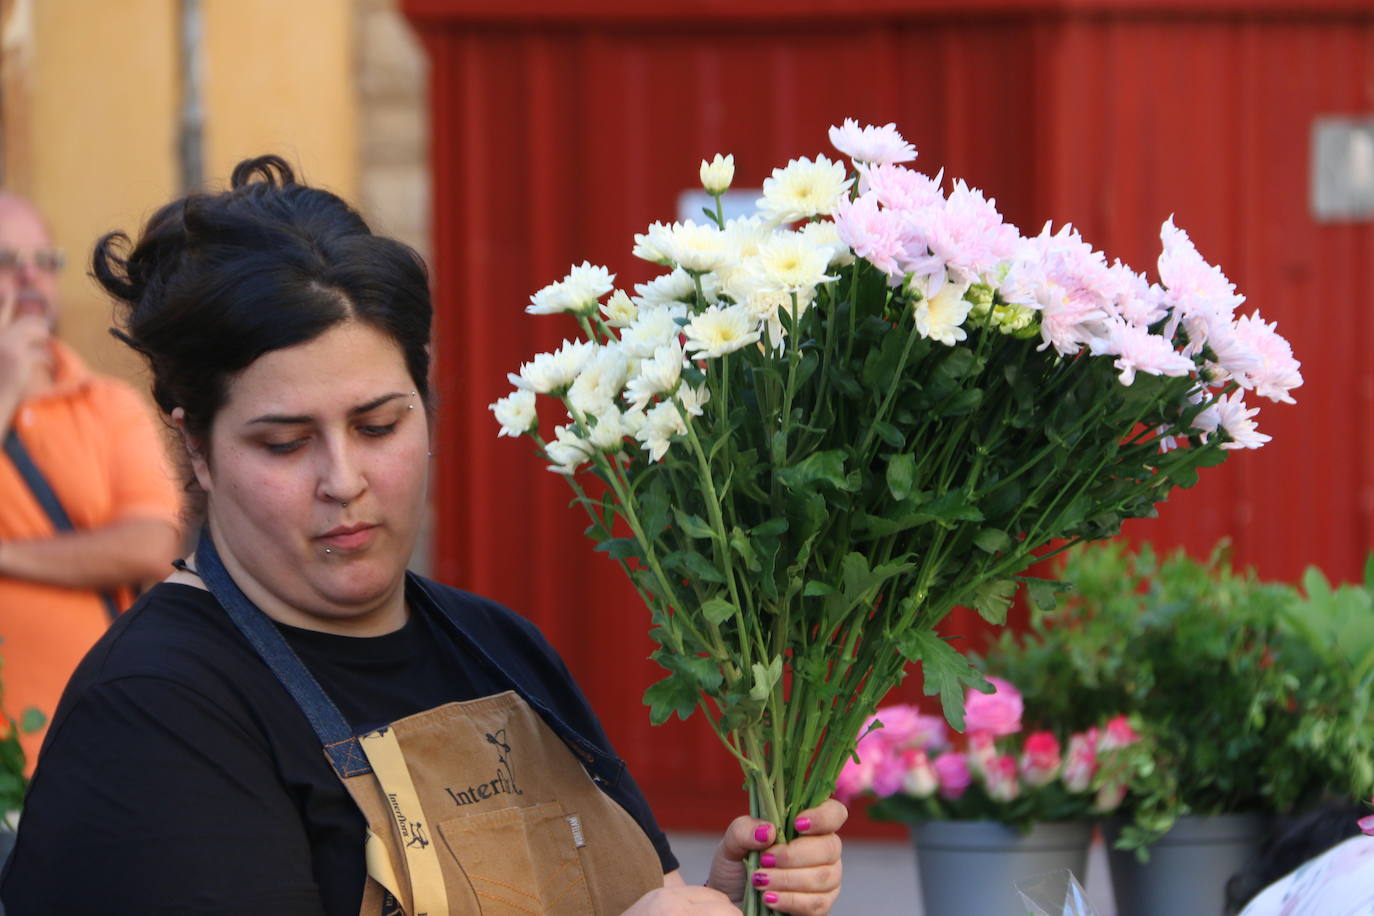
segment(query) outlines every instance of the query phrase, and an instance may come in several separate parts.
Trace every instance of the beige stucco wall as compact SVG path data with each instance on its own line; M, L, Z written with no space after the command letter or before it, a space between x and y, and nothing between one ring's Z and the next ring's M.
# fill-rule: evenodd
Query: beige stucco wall
M63 313L61 334L98 368L135 379L138 362L106 333L111 321L110 305L85 274L91 245L101 233L117 227L133 233L152 210L179 192L178 133L181 98L179 2L170 0L6 0L5 54L22 54L25 121L5 136L7 166L14 150L22 167L6 169L9 188L32 197L50 220L58 243L68 251L69 267L62 281ZM203 100L205 115L204 173L210 187L222 186L237 160L264 152L278 152L297 164L306 179L356 200L359 176L354 0L202 0Z

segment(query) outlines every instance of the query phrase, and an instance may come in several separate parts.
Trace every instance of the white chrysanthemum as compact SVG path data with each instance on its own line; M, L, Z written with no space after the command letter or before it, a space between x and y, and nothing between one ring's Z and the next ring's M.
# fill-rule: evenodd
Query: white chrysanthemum
M951 346L967 338L967 332L961 327L973 305L962 297L968 285L945 281L935 293L921 299L915 306L915 322L918 332L923 336Z
M555 439L545 445L545 456L552 462L548 469L553 472L568 475L575 474L579 466L587 461L594 453L592 446L584 439L580 437L568 426L560 426L555 428Z
M630 434L627 430L621 412L612 404L593 415L592 420L594 424L587 438L591 445L603 452L614 453L623 449L624 439Z
M667 254L671 262L688 271L704 272L713 270L729 260L732 256L726 245L724 236L720 229L709 225L700 225L690 220L670 226Z
M711 400L711 390L705 385L694 388L688 385L681 385L678 390L676 397L681 409L691 416L701 416L704 411L704 406Z
M631 406L643 408L654 396L661 394L671 394L677 387L685 360L684 352L681 346L675 339L671 344L658 348L650 359L643 360L639 365L637 374L629 382L625 390L625 395Z
M677 269L669 273L661 275L646 283L635 285L636 295L633 301L641 308L675 304L693 305L696 301L697 285L692 275L685 270ZM702 293L708 305L718 298L720 288L719 281L713 273L700 274Z
M829 127L829 138L834 147L855 161L873 165L905 162L915 159L917 154L913 146L903 138L897 130L895 123L889 123L880 127L869 125L861 128L854 119L846 119L841 126Z
M585 261L580 265L573 266L563 282L568 292L567 294L573 305L572 311L577 314L588 315L596 311L600 299L612 290L615 275L610 273L606 267L593 265Z
M852 264L855 259L854 252L841 239L835 222L831 220L822 220L807 223L798 231L810 244L830 249L829 266L842 267Z
M636 437L646 422L645 411L641 408L632 408L622 412L619 418L626 437Z
M634 322L638 315L639 308L623 290L616 290L606 302L601 305L600 309L608 326L616 328L625 328Z
M833 162L823 155L818 155L814 162L805 157L790 161L786 167L776 170L763 182L763 196L758 203L759 211L774 222L789 223L819 215L830 215L852 182L847 177L843 163Z
M1230 395L1220 397L1198 414L1193 423L1194 428L1199 431L1203 442L1220 427L1229 439L1220 446L1224 449L1256 449L1272 439L1269 435L1260 433L1253 418L1259 413L1259 408L1247 408L1239 390Z
M648 261L666 266L671 266L671 259L669 253L671 242L671 236L670 227L660 222L653 222L644 234L635 234L634 241L633 256Z
M826 274L832 252L828 246L817 244L801 233L781 232L761 245L756 259L752 263L752 268L760 279L759 287L793 293L810 293L819 284L837 279Z
M677 406L669 399L657 404L644 415L644 421L640 429L635 432L635 437L649 453L651 461L659 461L667 451L673 438L686 433L686 424Z
M729 188L733 180L735 169L733 155L725 155L717 154L710 162L703 160L700 167L700 179L704 189L709 193L715 195L721 194Z
M746 346L757 341L760 335L759 321L744 304L724 307L712 307L693 317L683 329L686 338L685 351L694 353L696 358L717 358Z
M575 410L584 415L597 413L609 406L620 393L629 372L628 360L620 344L611 343L597 348L593 356L588 360L568 390L568 401Z
M530 303L525 310L528 314L537 315L555 314L572 311L572 300L571 292L561 280L541 288L530 297Z
M671 306L642 307L634 323L621 331L620 341L626 355L632 360L649 358L660 348L678 339L682 330L678 320L686 317L688 310L685 305L676 304Z
M536 407L536 397L533 391L517 390L511 394L489 405L501 427L498 436L518 437L537 428L538 422Z
M521 366L519 374L508 374L508 378L516 387L537 393L561 396L576 377L592 354L594 346L585 341L572 342L564 340L561 348L555 352L538 354L532 361Z

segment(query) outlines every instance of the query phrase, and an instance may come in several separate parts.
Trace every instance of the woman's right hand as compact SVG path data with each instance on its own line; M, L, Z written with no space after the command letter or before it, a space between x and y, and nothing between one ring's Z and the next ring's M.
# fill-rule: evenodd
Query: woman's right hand
M676 916L688 914L692 916L738 916L739 910L725 894L708 887L683 885L659 888L649 892L639 899L623 916Z

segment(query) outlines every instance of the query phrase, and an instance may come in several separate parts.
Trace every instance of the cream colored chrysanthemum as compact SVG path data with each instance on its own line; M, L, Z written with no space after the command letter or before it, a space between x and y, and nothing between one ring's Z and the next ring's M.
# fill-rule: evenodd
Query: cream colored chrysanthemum
M600 309L608 326L616 328L625 328L634 322L638 315L639 308L623 290L616 290L605 303L601 305Z
M501 427L498 436L518 437L537 428L538 422L536 407L536 395L530 390L517 390L493 403L487 408L492 411Z
M658 349L677 339L682 331L678 320L687 316L688 310L682 305L641 307L635 322L621 331L620 341L626 355L632 360L649 358Z
M681 345L675 339L670 345L660 347L655 351L652 358L643 360L639 365L637 373L629 382L625 390L625 396L632 406L643 408L655 395L672 393L678 385L685 358Z
M671 259L669 255L669 249L671 242L671 235L669 226L660 222L654 222L648 228L644 234L635 234L634 239L633 256L648 261L666 266L671 266Z
M681 223L675 223L669 230L669 239L666 252L670 260L685 270L699 273L713 270L731 258L722 231L713 226L696 224L692 219Z
M717 154L710 162L703 160L700 167L700 179L704 189L709 193L715 195L720 194L729 189L732 182L735 168L732 154L724 156Z
M593 351L593 345L585 341L571 342L564 339L562 348L554 352L538 354L532 361L521 366L519 374L508 374L508 378L516 387L540 394L562 395L573 381L591 356Z
M653 461L659 461L666 453L674 437L685 434L687 430L685 421L675 403L669 399L657 404L647 412L641 428L634 434L636 439L641 442Z
M581 315L588 315L595 311L601 297L611 290L614 277L605 267L597 266L585 262L572 268L567 276L562 280L544 287L531 296L530 304L525 311L530 314L541 315L569 312Z
M587 361L568 391L568 400L572 407L582 415L597 413L604 409L619 395L629 372L627 357L618 343L611 343L597 348L593 356Z
M712 307L693 317L683 329L686 339L685 352L694 353L697 358L716 358L739 349L758 340L760 332L758 319L743 304L724 307Z
M594 452L592 445L579 436L569 426L560 426L555 428L555 439L545 445L545 456L552 462L547 469L553 472L568 475L576 473L578 467L589 459Z
M704 411L704 406L711 400L711 390L705 385L694 388L687 385L680 385L676 395L679 406L690 416L701 416Z
M801 233L786 232L775 235L761 246L752 266L760 279L759 287L793 293L810 293L818 284L836 279L826 274L831 256L830 248L813 242Z
M915 306L915 322L918 332L923 336L951 346L967 338L967 332L961 327L973 305L962 296L968 286L946 281L934 295L920 300Z
M831 252L828 266L843 267L852 264L855 258L853 251L841 240L835 223L830 220L807 222L799 231L801 235L814 245L828 248Z
M819 215L830 215L853 181L846 177L844 163L833 162L823 155L817 155L815 162L805 157L790 161L786 167L774 170L771 177L763 182L763 196L758 203L759 211L775 222L789 223Z
M613 405L609 405L592 417L593 426L587 438L592 445L602 452L614 453L623 449L624 439L630 434L627 430L621 412Z

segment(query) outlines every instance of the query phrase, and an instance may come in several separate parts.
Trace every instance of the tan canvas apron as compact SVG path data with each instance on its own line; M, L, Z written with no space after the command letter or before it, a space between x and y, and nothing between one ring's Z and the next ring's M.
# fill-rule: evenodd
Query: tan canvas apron
M342 780L368 821L368 879L361 912L363 916L381 914L387 890L407 916L482 916L619 914L664 880L657 853L637 821L595 785L566 745L515 692L508 692L476 700L449 704L401 719L390 727L362 736L361 743L374 772Z
M360 916L516 916L617 916L647 892L663 885L661 865L654 847L633 817L595 784L566 742L514 691L425 710L358 737L269 619L246 598L224 568L207 531L202 531L196 553L199 575L225 611L295 701L322 742L323 753L368 822L365 844L367 876ZM589 767L604 753L573 735Z

